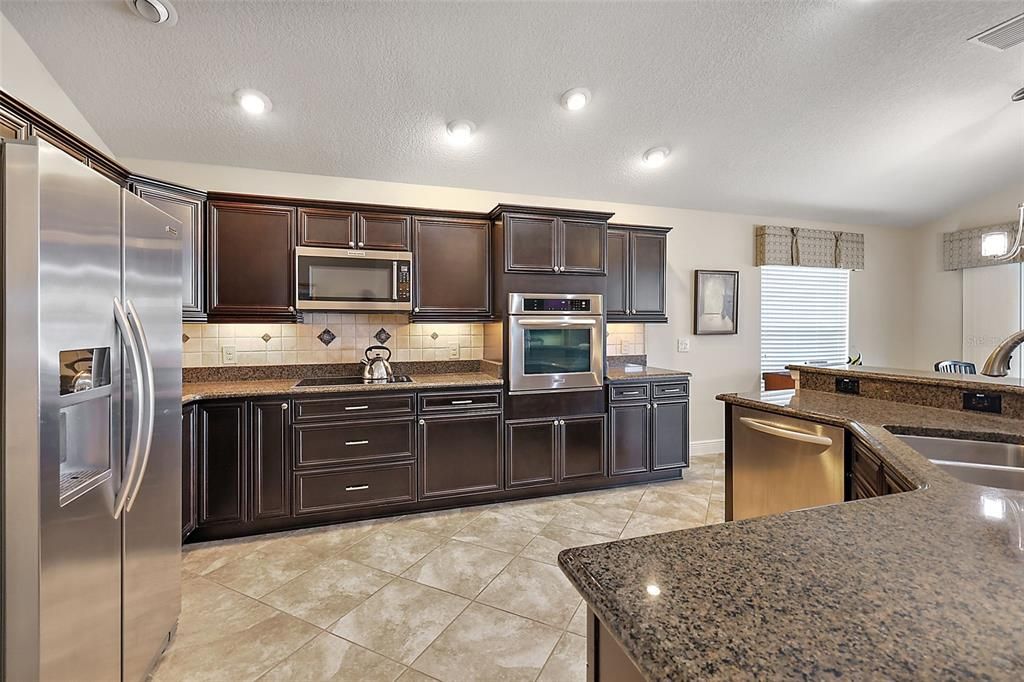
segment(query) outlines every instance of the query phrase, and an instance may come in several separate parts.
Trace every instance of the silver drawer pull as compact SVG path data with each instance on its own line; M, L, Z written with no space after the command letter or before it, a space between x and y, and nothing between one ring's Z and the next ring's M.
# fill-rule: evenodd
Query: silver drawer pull
M365 490L369 489L369 485L358 485L354 486L347 486L345 490L348 491L358 491Z
M347 411L363 410L368 409L369 405L362 405L360 406L348 406L344 408Z
M450 404L455 405L472 404L473 400L453 400Z
M368 440L360 440L356 441L346 441L344 445L348 446L368 445Z
M675 393L679 392L680 389L662 389L663 394L664 393Z
M622 390L621 395L637 395L641 394L641 391L623 391Z

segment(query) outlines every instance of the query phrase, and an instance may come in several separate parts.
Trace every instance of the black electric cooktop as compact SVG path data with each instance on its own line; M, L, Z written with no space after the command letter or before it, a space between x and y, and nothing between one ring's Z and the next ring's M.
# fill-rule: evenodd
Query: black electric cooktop
M295 384L296 387L317 386L331 386L354 385L384 383L410 383L414 380L407 375L395 375L390 381L384 382L366 379L359 377L322 377L306 378L301 380Z

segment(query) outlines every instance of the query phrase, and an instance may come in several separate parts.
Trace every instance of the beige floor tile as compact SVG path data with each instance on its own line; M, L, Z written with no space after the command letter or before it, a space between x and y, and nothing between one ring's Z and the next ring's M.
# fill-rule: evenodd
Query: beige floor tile
M723 523L725 520L725 507L724 500L718 500L712 499L710 503L706 519L706 524L712 524Z
M293 546L281 543L266 543L260 548L228 563L206 575L211 579L225 586L256 598L261 597L302 574L322 561L320 557L301 546Z
M585 682L587 678L586 643L586 638L568 632L563 634L543 669L537 682Z
M606 490L591 491L575 494L575 499L592 504L616 507L633 511L641 499L646 489L646 484Z
M689 521L635 512L623 531L621 535L623 539L687 529L704 525L703 519L699 521Z
M610 537L549 524L521 551L520 556L550 564L557 565L557 556L560 551L567 548L609 542L618 538Z
M177 631L171 644L171 648L181 648L200 644L212 638L242 631L274 615L274 609L205 578L192 576L182 582L182 607Z
M492 606L559 628L565 628L569 622L581 600L580 595L557 567L528 559L516 558L497 576L477 598L478 602Z
M724 479L718 479L713 482L711 489L711 495L725 495L725 483Z
M544 526L543 522L494 511L487 511L469 524L453 537L454 539L506 552L516 553L523 549Z
M476 597L507 564L515 557L511 554L467 543L452 540L437 548L403 573L405 578L472 599Z
M467 508L411 514L391 523L395 527L409 529L441 536L450 537L454 535L485 511L484 507Z
M575 500L565 505L559 515L551 520L552 524L564 527L602 535L613 536L621 532L632 514L630 510L615 506L594 504L580 500Z
M261 682L317 682L326 681L393 682L406 670L405 666L324 631L261 678Z
M714 483L713 475L711 470L704 472L697 470L684 470L684 479L678 480L672 480L663 482L651 483L649 488L665 489L670 491L697 496L706 496L710 494L711 488Z
M444 682L463 682L469 680L493 682L531 681L535 679L558 641L560 633L554 629L536 622L474 603L465 610L413 663L413 668L426 673Z
M343 617L331 628L331 632L388 657L409 664L470 604L468 600L408 580L397 578Z
M510 514L535 521L546 523L559 514L565 503L571 500L573 496L559 496L543 498L512 501L496 505L495 511Z
M701 522L706 516L709 504L709 498L705 495L699 496L676 492L672 489L661 487L651 487L645 493L636 511L641 513L680 519L686 521Z
M199 575L205 575L236 559L240 558L258 549L266 542L262 536L257 536L230 540L209 542L185 545L182 552L182 564L183 570Z
M586 637L587 631L587 606L585 602L582 602L577 609L572 618L567 628L569 632Z
M411 668L409 668L399 677L397 682L437 682L436 679Z
M421 559L442 542L441 537L414 530L390 526L386 526L339 553L338 557L353 560L366 565L398 575Z
M322 628L328 627L394 578L391 574L345 559L330 559L261 598L263 602Z
M201 643L186 647L173 647L160 661L152 676L152 682L209 681L222 682L227 679L236 682L254 680L291 654L319 633L317 628L291 616L271 609L273 614L240 631L220 634L213 632Z
M376 530L380 529L387 521L379 519L371 520L298 530L287 534L281 534L279 538L273 539L272 542L302 547L324 559L334 556L342 550L361 540Z

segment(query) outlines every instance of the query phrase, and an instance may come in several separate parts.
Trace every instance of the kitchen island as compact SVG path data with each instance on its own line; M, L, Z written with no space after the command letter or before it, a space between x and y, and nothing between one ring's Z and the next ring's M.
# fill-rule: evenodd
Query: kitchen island
M893 435L885 426L907 433L1024 443L1024 422L1010 418L806 390L718 396L727 403L844 427L917 489L913 491L731 523L565 550L558 562L589 605L589 654L592 679L612 679L601 672L602 665L623 680L624 660L637 680L766 678L963 678L1018 679L1024 671L1024 654L1018 645L1024 610L1024 553L1021 548L1023 494L971 485L952 478Z

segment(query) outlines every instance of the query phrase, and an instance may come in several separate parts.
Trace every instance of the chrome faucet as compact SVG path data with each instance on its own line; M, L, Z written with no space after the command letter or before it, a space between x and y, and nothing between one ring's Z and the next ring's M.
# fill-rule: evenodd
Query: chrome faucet
M1003 377L1008 374L1010 367L1011 354L1024 342L1024 329L1010 336L1001 342L993 351L987 359L982 370L982 374L991 377Z

